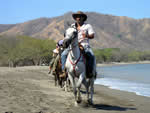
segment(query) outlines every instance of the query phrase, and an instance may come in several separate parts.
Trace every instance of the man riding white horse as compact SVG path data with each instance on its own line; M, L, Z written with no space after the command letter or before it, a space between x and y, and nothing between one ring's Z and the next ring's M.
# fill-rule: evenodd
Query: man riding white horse
M76 13L72 14L73 19L76 21L76 22L71 25L71 27L75 27L77 29L78 33L77 32L78 38L79 45L80 43L83 46L86 58L88 62L87 63L87 69L88 67L87 72L88 76L94 76L92 75L96 76L96 62L95 57L89 43L89 39L93 39L94 37L94 33L95 33L91 25L90 24L86 24L85 22L87 19L87 15L80 11L79 11ZM65 49L61 55L62 67L63 72L64 72L66 59L69 51L69 48L68 48L66 49Z
M87 96L88 102L93 103L93 95L94 89L93 84L94 86L94 80L96 76L96 63L94 55L91 48L90 49L89 40L94 38L94 32L92 26L89 24L85 24L84 21L86 21L87 17L83 12L80 11L72 15L73 17L76 21L76 23L72 24L66 31L66 33L64 41L64 45L69 48L64 50L62 54L61 53L62 63L62 69L66 68L68 73L68 75L72 85L74 94L75 96L76 103L80 102L80 88L82 83L85 85L87 93ZM81 54L81 52L79 49L78 43L79 43L83 46L85 53L85 55ZM84 60L84 56L86 56L86 62L91 64L86 67ZM89 92L89 87L91 87L90 91L91 97L89 100L89 95L88 90ZM66 66L64 66L64 65L66 58L67 57L67 59ZM76 76L78 79L78 81L76 83L75 80ZM87 67L89 68L90 66L90 69L87 69ZM86 71L86 70L90 70L91 71ZM68 51L69 52L69 56L68 53ZM85 80L88 79L88 81ZM68 55L68 57L66 56ZM87 59L88 57L88 61ZM88 75L90 76L87 76Z

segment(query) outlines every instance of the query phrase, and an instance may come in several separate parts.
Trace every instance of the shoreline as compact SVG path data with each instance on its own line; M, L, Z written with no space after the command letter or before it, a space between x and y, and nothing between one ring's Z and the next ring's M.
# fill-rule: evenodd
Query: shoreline
M137 92L125 90L122 90L118 88L119 89L115 88L111 88L111 86L104 85L100 84L93 84L98 87L98 86L102 86L107 88L113 90L124 92L132 93L138 96L140 96L145 97L150 99L150 96L146 96L141 94L138 94Z
M103 63L99 63L96 65L102 67L105 66L116 66L123 65L136 64L150 64L150 61L140 61L136 62L115 62Z

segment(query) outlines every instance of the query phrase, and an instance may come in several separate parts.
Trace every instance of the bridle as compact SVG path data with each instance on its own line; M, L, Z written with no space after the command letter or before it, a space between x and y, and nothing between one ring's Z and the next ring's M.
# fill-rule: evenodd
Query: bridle
M75 76L77 76L75 68L78 63L80 60L81 59L82 53L80 52L80 54L77 60L76 60L76 62L74 62L70 59L70 57L69 57L69 61L73 65L73 71ZM74 47L78 46L78 43L74 44L74 45L72 44L72 48L70 48L69 52L72 59L74 58L73 55L71 54L71 51ZM72 27L72 28L76 29L76 32L78 32L76 27ZM73 40L78 37L76 36L71 39ZM72 42L71 42L72 43Z

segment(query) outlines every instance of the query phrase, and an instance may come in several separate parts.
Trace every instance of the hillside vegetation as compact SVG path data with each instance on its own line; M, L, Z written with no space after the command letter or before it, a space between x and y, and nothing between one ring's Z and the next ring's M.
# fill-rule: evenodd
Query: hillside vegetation
M52 51L55 47L56 43L52 40L44 39L45 40L33 38L28 36L15 36L11 37L5 36L0 36L0 66L10 66L12 67L30 65L40 65L44 64L48 65L52 57ZM120 62L139 61L150 60L150 51L139 51L128 49L110 48L106 48L104 49L93 49L94 53L95 54L97 63L112 62Z
M13 67L17 66L30 65L42 65L42 63L47 64L48 64L52 56L52 51L55 47L56 43L52 40L45 39L45 40L38 39L27 36L17 36L11 37L5 36L1 36L0 39L0 65L3 66L11 66Z
M128 49L111 48L105 48L107 49L94 49L94 55L95 53L97 63L116 62L126 62L137 61L135 62L139 61L150 60L150 51L139 51Z

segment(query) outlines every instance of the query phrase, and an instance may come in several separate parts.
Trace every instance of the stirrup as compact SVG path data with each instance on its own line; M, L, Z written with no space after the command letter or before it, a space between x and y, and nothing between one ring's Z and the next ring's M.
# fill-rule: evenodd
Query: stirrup
M58 76L61 77L65 77L66 76L66 72L65 71L61 71L63 72Z

